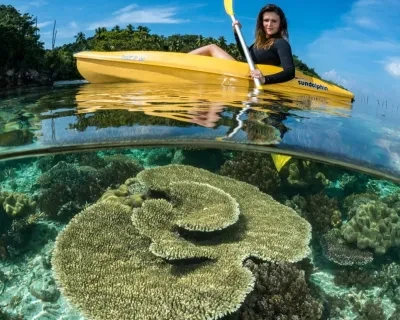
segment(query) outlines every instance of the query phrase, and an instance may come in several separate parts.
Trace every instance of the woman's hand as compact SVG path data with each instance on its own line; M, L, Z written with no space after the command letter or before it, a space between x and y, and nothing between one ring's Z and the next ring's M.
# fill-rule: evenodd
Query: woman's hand
M239 21L235 20L232 24L232 27L235 32L236 32L235 28L235 24L236 26L237 24L240 29L242 26Z
M263 84L265 81L265 77L264 77L259 69L254 69L256 70L251 70L250 75L252 78L253 79L259 79Z

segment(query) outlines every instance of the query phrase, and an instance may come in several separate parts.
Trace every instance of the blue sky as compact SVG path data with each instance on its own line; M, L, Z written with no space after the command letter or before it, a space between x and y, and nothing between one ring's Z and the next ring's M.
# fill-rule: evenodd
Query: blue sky
M324 0L311 0L303 1L281 0L277 3L284 10L289 21L290 42L294 53L309 66L315 68L316 72L325 78L333 80L347 87L359 96L364 95L374 98L388 100L393 104L400 105L400 23L397 17L400 11L400 0ZM172 34L198 34L215 37L224 36L231 43L233 39L230 19L225 13L222 0L204 2L189 0L162 1L132 0L99 0L93 1L72 0L66 1L62 0L2 0L2 4L11 4L21 11L37 16L42 38L48 48L50 46L53 23L57 19L57 45L74 41L73 36L82 31L88 36L93 35L94 29L98 27L110 28L117 24L123 27L130 22L133 26L144 25L150 28L151 32L168 36ZM263 1L233 0L236 18L242 22L244 38L249 45L253 40L255 19L260 8L268 3Z

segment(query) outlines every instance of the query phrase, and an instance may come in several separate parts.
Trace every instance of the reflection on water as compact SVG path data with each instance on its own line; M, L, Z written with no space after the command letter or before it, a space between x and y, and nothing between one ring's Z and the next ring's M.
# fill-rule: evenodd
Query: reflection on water
M164 320L187 319L329 319L333 320L350 319L398 319L400 312L398 293L400 286L400 185L339 167L292 157L279 173L268 153L198 148L194 147L105 149L97 151L61 154L0 162L0 319L159 319Z
M356 113L351 102L332 98L272 92L256 92L228 86L168 86L156 84L85 84L81 86L58 88L45 92L30 93L26 96L8 97L0 101L3 123L0 139L0 156L4 159L10 156L60 151L75 150L77 145L83 148L138 145L175 144L191 145L200 143L209 147L243 148L273 152L277 148L282 153L316 159L361 168L372 174L378 173L399 181L400 173L399 144L396 129L382 125L382 120L369 115L358 105ZM14 117L13 121L6 126L9 117Z

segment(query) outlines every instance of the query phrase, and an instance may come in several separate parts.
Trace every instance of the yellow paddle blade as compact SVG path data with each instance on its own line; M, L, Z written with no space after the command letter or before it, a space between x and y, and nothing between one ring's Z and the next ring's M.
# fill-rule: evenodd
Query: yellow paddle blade
M225 10L228 15L234 15L233 9L233 5L232 1L234 0L224 0L224 4Z
M273 161L278 172L284 167L284 165L292 158L289 156L279 155L275 154L271 154Z

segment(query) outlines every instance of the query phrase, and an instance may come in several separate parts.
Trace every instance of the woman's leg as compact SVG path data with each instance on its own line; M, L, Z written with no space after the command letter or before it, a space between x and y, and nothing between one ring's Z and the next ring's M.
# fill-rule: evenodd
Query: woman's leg
M188 53L190 54L194 54L199 55L210 56L223 59L231 60L235 60L234 58L225 51L218 46L214 44L210 44L199 48Z

